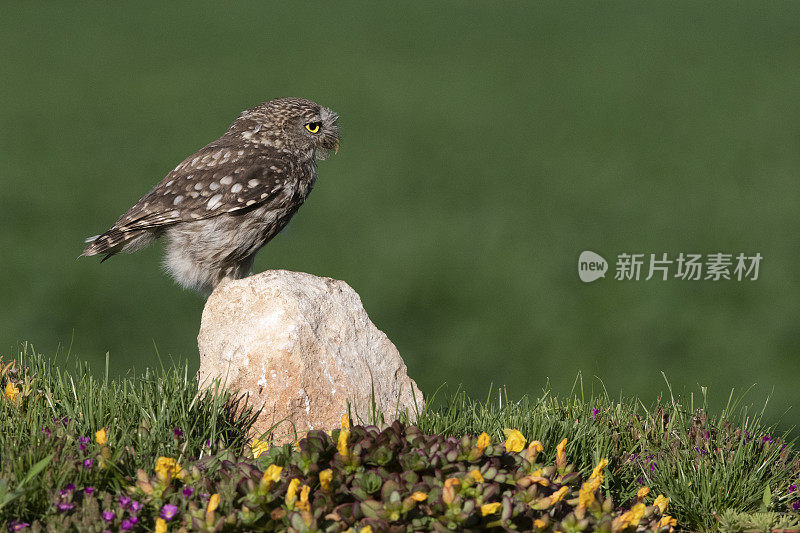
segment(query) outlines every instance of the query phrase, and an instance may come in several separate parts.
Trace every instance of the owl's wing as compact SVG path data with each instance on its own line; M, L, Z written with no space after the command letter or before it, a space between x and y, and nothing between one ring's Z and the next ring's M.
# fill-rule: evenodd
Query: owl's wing
M209 145L184 161L171 172L152 190L119 219L114 227L124 232L156 228L184 221L199 220L251 208L265 203L285 194L295 172L295 166L291 160L251 149L247 150Z

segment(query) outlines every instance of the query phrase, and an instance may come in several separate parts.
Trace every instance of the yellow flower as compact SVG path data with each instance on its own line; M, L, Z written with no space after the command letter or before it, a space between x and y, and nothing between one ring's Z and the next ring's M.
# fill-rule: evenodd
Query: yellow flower
M556 465L559 469L566 467L566 456L565 449L567 444L567 440L565 437L557 446Z
M212 513L218 508L221 498L219 494L215 493L210 497L207 508L207 513Z
M623 529L630 526L637 526L645 513L646 507L643 503L638 503L630 510L624 513L615 520Z
M483 477L478 469L474 469L470 472L470 476L478 483L482 483L484 482L484 478Z
M583 507L585 508L591 506L595 501L595 496L594 494L595 490L593 481L588 481L583 483L579 493L579 507Z
M663 495L659 494L659 496L655 498L654 505L659 508L661 513L663 514L666 510L668 507L669 502L669 498L664 497Z
M210 497L207 507L205 515L206 524L210 526L214 521L215 517L214 514L220 502L220 496L217 492Z
M10 380L6 385L4 393L6 398L11 402L15 402L21 390L13 384Z
M649 493L649 487L645 486L643 486L637 491L636 498L638 499L642 499L646 497Z
M340 432L338 438L337 449L340 454L345 457L349 457L349 451L347 445L350 433L349 429L343 428Z
M157 459L155 471L161 481L166 481L171 477L180 478L182 475L182 466L173 458L164 457L162 456Z
M289 486L288 486L286 495L285 500L288 506L293 505L297 498L297 492L300 482L298 478L293 478L290 482Z
M107 444L107 436L105 428L101 428L101 429L95 432L95 436L96 440L99 445L103 446Z
M531 474L528 478L532 483L536 483L540 485L545 487L549 486L550 482L549 479L546 478L539 475Z
M370 525L360 529L359 533L373 533L373 532Z
M560 488L560 489L550 496L551 500L551 505L557 503L563 499L569 490L569 488L565 486Z
M279 481L282 471L282 467L271 463L262 476L261 482L262 488L269 490L273 483Z
M540 519L535 519L533 525L535 527L541 529L545 528L547 524L546 523L545 521Z
M603 475L603 470L608 466L609 462L607 459L604 458L599 461L598 465L594 468L589 480L598 478L601 484L604 478Z
M412 493L411 498L413 501L420 502L424 501L428 498L428 494L423 492L417 491L417 492Z
M251 443L251 450L253 458L257 458L263 453L268 451L270 446L266 440L262 440L254 438Z
M493 502L495 503L490 503L481 505L480 510L482 516L490 515L495 513L502 507L502 503L498 502Z
M349 429L350 427L350 423L349 418L347 414L343 414L340 420L341 426L344 429Z
M442 492L442 499L445 504L450 505L454 501L456 494L456 489L454 488L456 485L460 485L460 480L457 478L448 478L444 484L444 488Z
M525 448L526 440L522 433L515 429L504 429L504 433L507 438L505 445L507 452L520 452Z
M659 523L659 526L676 526L677 524L677 520L668 515L664 515L661 519Z
M273 482L276 482L280 480L281 473L282 471L282 467L271 463L264 473L263 478Z
M326 492L330 490L330 485L332 481L332 477L333 477L331 469L325 469L319 473L319 477L321 488Z
M536 440L531 442L528 447L526 451L525 456L526 460L532 463L535 461L539 453L543 451L543 446L540 441Z
M155 533L166 533L167 531L167 524L165 520L159 517L156 521Z
M310 510L309 497L310 487L307 485L303 485L301 489L300 501L296 503L295 507L302 510Z
M481 452L491 444L490 436L487 433L483 432L478 436L476 446Z
M638 525L639 521L643 518L646 510L646 505L642 503L638 503L632 508L630 512L632 516L632 525Z

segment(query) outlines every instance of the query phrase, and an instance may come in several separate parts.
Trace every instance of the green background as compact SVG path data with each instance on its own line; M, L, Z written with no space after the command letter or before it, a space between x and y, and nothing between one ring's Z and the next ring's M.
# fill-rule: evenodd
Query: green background
M491 384L507 386L511 396L539 392L549 378L558 391L568 389L578 372L600 378L613 395L623 390L649 400L664 388L663 370L678 393L707 385L717 402L758 382L756 404L772 392L771 412L777 416L797 402L800 231L800 4L775 2L667 2L561 2L287 3L3 3L0 29L0 349L9 355L22 340L49 354L70 345L72 355L100 367L108 351L113 373L156 364L158 353L198 365L196 341L203 299L176 286L160 271L161 245L99 265L97 258L76 260L85 237L102 232L182 159L222 133L241 110L277 96L303 96L330 107L341 115L342 150L320 166L317 188L288 228L259 254L255 269L284 268L343 279L358 291L373 321L394 341L424 392L430 394L443 382L483 396ZM577 255L588 248L613 261L617 253L758 252L764 256L759 280L753 282L615 281L612 276L586 285L577 276ZM791 410L782 420L788 426L800 420Z

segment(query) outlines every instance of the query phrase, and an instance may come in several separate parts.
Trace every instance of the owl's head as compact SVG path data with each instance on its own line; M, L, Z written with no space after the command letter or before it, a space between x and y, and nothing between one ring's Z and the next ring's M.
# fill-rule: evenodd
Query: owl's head
M286 147L294 151L304 152L323 160L330 150L338 151L339 145L338 115L330 109L309 100L289 97L271 100L244 112L237 123L241 122L242 136L249 141L280 148Z

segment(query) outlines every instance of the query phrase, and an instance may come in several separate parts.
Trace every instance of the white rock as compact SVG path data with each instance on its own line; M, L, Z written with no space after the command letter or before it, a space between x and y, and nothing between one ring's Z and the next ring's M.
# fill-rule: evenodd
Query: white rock
M393 343L370 320L357 293L344 282L297 272L274 270L221 284L210 296L204 308L198 342L200 354L199 376L201 387L209 386L218 376L227 388L248 393L251 406L264 408L255 427L255 434L259 435L278 423L274 436L279 442L294 441L292 422L300 435L311 429L329 430L337 428L350 400L352 413L367 423L374 389L374 400L389 424L398 412L407 412L412 419L423 406L423 398Z

